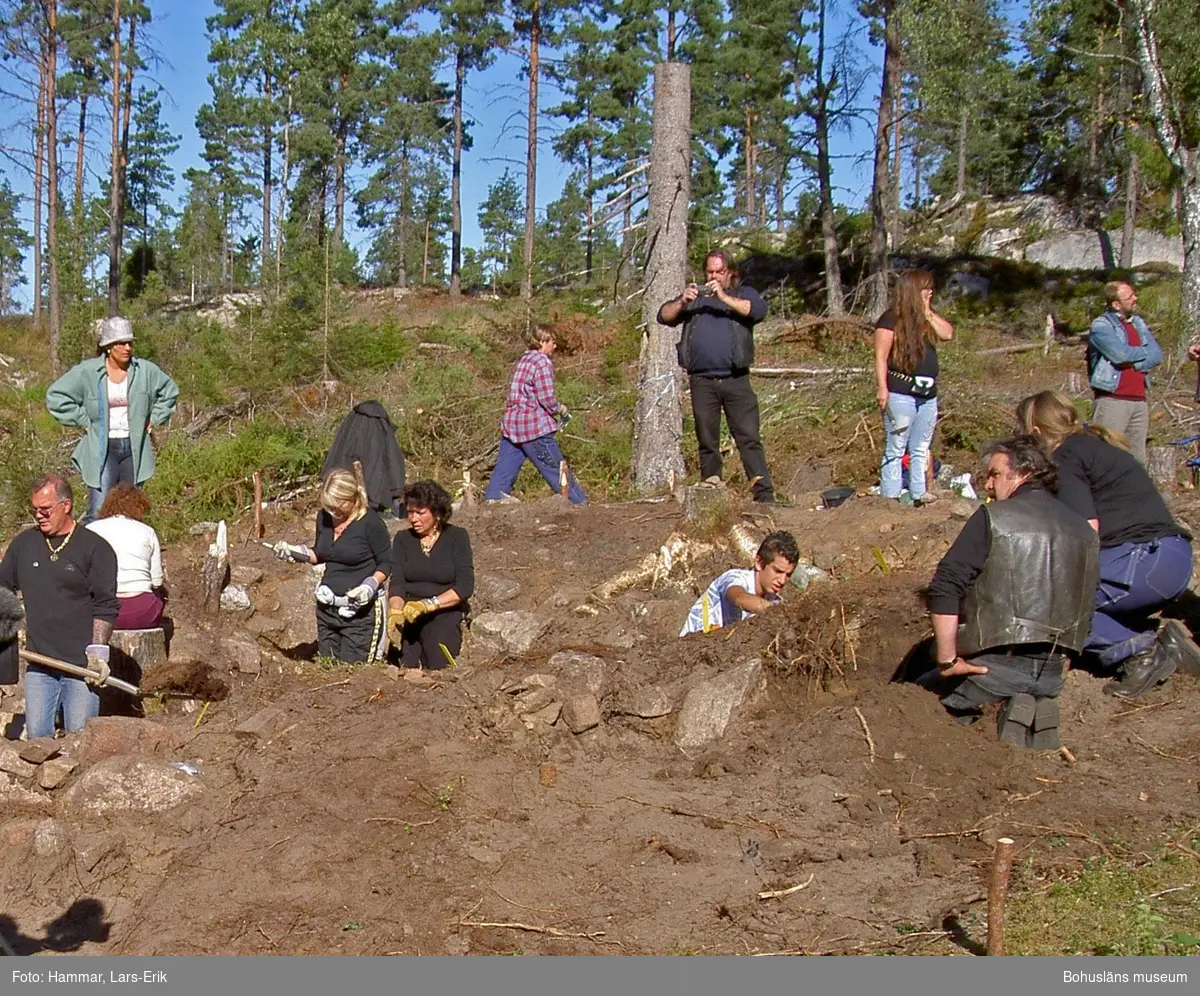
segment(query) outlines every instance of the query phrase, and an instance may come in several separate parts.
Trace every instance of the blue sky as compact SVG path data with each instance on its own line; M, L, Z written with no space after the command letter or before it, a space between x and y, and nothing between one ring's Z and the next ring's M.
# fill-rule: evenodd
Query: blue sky
M194 125L197 109L210 98L205 21L214 11L212 0L150 0L154 19L146 33L161 61L147 72L151 80L163 88L164 115L172 131L182 136L180 148L170 161L176 175L175 202L183 195L182 174L191 167L203 168L202 147ZM514 169L521 184L524 178L526 81L521 77L518 57L502 54L489 70L467 77L467 113L473 120L474 146L464 155L463 176L464 246L479 246L482 240L476 213L490 186L507 167ZM872 116L858 121L850 134L834 136L835 174L838 201L852 205L862 204L870 190L870 165L864 154L869 150L874 121ZM559 124L543 116L539 124L541 135L536 199L540 210L557 197L568 171L550 151L550 141ZM11 105L0 106L0 128L7 124L2 140L7 145L26 145L29 138L11 127L21 112ZM31 188L28 173L5 162L3 171L14 188L28 197ZM878 53L871 51L861 20L854 26L856 46L864 51L864 61L878 63ZM878 72L872 68L860 102L869 108L878 90ZM352 211L348 205L349 240L364 254L368 237L353 227ZM543 82L539 102L544 109L558 102L557 90ZM23 207L28 225L32 225L32 207L27 199ZM98 115L91 127L96 131L110 127ZM108 163L97 161L92 169L106 170ZM843 17L855 18L852 6ZM103 148L103 135L96 138ZM22 288L27 300L29 287Z

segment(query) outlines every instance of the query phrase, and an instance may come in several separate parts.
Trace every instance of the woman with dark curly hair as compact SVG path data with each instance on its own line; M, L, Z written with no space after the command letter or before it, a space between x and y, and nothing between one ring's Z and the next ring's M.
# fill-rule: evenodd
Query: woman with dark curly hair
M393 646L399 649L403 667L441 669L452 663L462 646L461 627L474 586L473 556L467 531L449 523L452 511L450 495L434 481L422 480L407 486L404 497L411 529L398 532L393 540L388 623L388 634Z
M118 560L117 591L120 607L114 628L124 630L157 628L161 624L166 598L160 541L154 529L142 521L152 506L144 491L130 483L120 481L109 490L99 511L99 518L87 524L86 528L100 535L113 549Z
M910 456L909 491L915 505L920 505L934 500L934 496L926 491L926 466L937 418L937 379L939 367L935 343L952 339L954 326L931 309L934 286L933 276L926 270L910 270L898 274L894 303L877 321L874 336L877 400L883 414L885 440L879 492L886 498L899 498L902 490L902 462L906 451Z

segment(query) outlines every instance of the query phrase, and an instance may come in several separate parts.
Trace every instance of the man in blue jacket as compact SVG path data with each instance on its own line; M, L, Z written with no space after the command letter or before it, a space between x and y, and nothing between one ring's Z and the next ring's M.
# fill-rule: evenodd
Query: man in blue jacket
M1142 464L1146 463L1146 442L1148 431L1147 372L1162 362L1164 355L1143 319L1135 313L1138 299L1135 290L1126 282L1114 281L1105 285L1105 294L1110 308L1092 322L1089 332L1087 358L1090 382L1095 394L1092 422L1124 436L1132 453Z

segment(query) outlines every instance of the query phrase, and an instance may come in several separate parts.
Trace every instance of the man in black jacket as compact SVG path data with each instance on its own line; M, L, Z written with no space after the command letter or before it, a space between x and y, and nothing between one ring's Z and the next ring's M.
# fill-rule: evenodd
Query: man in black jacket
M1038 749L1058 748L1058 695L1063 687L1067 653L1080 653L1089 633L1099 572L1098 537L1087 522L1053 498L1058 488L1057 469L1036 436L1027 435L985 445L982 455L987 465L986 488L997 500L976 510L939 564L929 588L929 609L934 632L936 669L918 680L938 690L947 709L968 720L979 715L982 704L1007 700L1000 716L999 739Z
M753 361L753 327L766 316L767 306L756 290L744 285L726 252L710 252L705 261L705 285L689 284L679 296L662 304L656 319L668 327L685 326L677 348L680 365L687 370L699 451L701 477L711 483L720 483L722 463L719 447L720 418L723 409L757 502L774 502L774 491L761 441L758 402L749 382L749 368Z

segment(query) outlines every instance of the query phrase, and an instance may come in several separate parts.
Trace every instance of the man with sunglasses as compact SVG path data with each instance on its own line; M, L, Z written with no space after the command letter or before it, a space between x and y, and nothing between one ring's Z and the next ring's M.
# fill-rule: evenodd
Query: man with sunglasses
M678 362L688 373L698 447L701 477L708 483L720 484L722 467L719 441L722 410L734 439L756 502L773 503L775 496L761 439L758 401L748 378L754 355L753 327L767 315L767 306L757 291L742 282L727 253L717 251L709 253L705 261L705 285L689 284L679 296L662 304L656 320L669 327L685 326L677 347Z
M101 685L109 678L109 641L120 606L117 596L117 562L115 553L104 539L89 529L76 528L70 484L58 474L46 474L33 484L30 496L35 525L15 537L0 563L0 585L24 596L28 650L94 671L98 678L86 682L38 664L28 664L25 677L25 726L29 739L53 736L60 708L66 732L82 730L87 721L99 713L99 695L91 685Z

